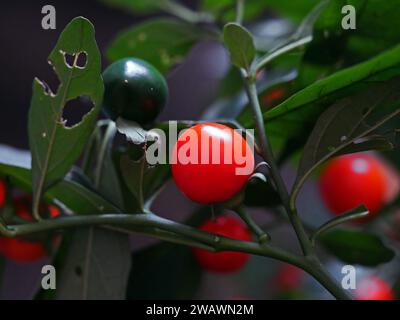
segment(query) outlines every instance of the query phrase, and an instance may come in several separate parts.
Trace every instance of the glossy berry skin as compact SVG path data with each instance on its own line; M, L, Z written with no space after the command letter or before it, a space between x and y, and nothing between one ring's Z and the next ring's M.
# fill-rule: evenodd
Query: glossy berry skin
M359 205L363 204L369 209L370 214L367 218L369 219L381 209L385 203L387 191L387 178L384 167L377 158L371 155L363 153L358 153L337 157L330 161L322 171L319 181L319 186L322 197L328 208L335 214L340 214L352 209Z
M21 238L0 237L0 252L7 258L14 261L23 263L32 262L45 257L47 253L43 243L39 241L28 240ZM18 217L26 221L32 221L32 216L30 210L30 199L27 197L21 197L14 201L15 212ZM54 218L60 215L59 210L55 206L49 205L47 208L50 217ZM41 205L42 210L41 211L45 209L45 205Z
M194 126L185 131L178 139L173 151L172 163L171 167L174 180L179 189L191 200L203 204L208 204L222 202L231 198L240 191L248 180L254 169L254 154L244 138L237 132L227 126L215 123L202 123ZM195 164L191 159L189 163L182 156L192 157L193 150ZM231 154L230 160L223 155L225 150ZM219 150L212 150L215 144L220 144ZM243 172L236 171L246 168ZM242 158L237 160L239 154ZM207 140L212 142L207 144Z
M140 59L132 58L125 58L117 61L108 66L103 73L103 78L105 86L103 105L104 110L111 119L115 120L119 117L136 122L142 125L153 121L164 107L168 97L168 89L167 84L162 74L154 67L148 63Z
M229 251L216 253L201 249L193 248L193 254L200 265L205 269L209 271L221 273L228 273L236 271L243 267L249 258L249 254L238 252L231 252ZM251 235L249 231L242 221L229 215L221 215L214 220L216 221L208 220L199 227L200 230L220 235L239 240L247 241L251 241Z
M1 208L5 205L6 197L6 186L3 180L0 179L0 208Z
M376 276L372 276L361 280L357 285L357 289L355 291L354 295L357 300L395 300L396 298L394 293L392 289L388 283L382 279Z

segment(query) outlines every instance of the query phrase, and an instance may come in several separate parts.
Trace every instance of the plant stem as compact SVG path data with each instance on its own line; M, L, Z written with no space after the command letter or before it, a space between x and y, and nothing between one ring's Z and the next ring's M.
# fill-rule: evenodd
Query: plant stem
M242 219L247 225L252 232L257 236L260 243L264 243L270 240L271 239L270 235L261 229L255 222L249 214L245 211L243 207L238 207L233 210L242 218Z
M167 0L160 0L156 2L159 8L164 11L180 19L189 23L195 24L200 23L211 23L215 20L213 16L206 12L200 12L194 11L187 7L175 1Z
M192 227L169 220L158 216L151 212L146 213L124 214L119 213L96 215L78 215L45 220L38 222L6 226L0 220L0 235L10 237L22 236L25 235L69 228L87 226L108 226L122 228L126 230L133 228L132 230L151 235L161 229L160 235L167 241L174 242L178 239L182 244L204 248L204 244L215 251L238 251L266 256L297 265L301 268L305 267L306 263L302 256L296 255L281 249L273 247L267 244L261 245L259 243L237 240L205 232ZM190 239L189 243L185 243L185 239Z
M242 24L244 13L244 0L237 0L236 3L236 21L238 24Z
M297 213L290 208L290 198L285 184L280 174L279 169L276 163L269 140L265 132L265 128L261 111L258 99L257 91L255 83L252 79L245 76L244 78L246 90L254 116L259 143L264 160L270 165L270 172L275 183L278 192L289 217L291 223L295 231L298 238L304 254L305 256L312 254L313 250L308 236L305 231Z
M101 179L102 172L103 168L104 159L106 155L108 149L116 133L116 126L114 122L110 121L108 124L102 140L97 161L97 162L94 179L94 184L96 188L99 186Z
M334 279L324 270L315 253L312 244L296 211L290 204L290 197L287 189L275 160L269 140L266 132L254 78L250 76L243 70L242 71L246 90L250 104L251 105L256 126L258 140L261 148L261 152L264 159L270 166L270 172L275 184L283 205L288 215L289 219L298 239L304 255L304 259L309 262L302 268L313 276L319 282L332 294L338 299L351 299L351 296L338 285Z

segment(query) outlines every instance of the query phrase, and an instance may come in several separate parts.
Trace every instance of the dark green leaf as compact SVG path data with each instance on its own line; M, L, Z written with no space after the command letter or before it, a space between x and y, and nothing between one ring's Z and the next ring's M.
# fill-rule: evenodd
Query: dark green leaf
M235 23L228 23L224 28L223 36L224 40L224 43L228 50L231 58L232 64L236 65L237 67L242 68L249 70L256 53L253 38L249 31L240 25Z
M121 172L126 185L141 207L145 204L140 202L142 201L146 202L163 184L169 176L169 166L165 165L149 166L146 161L145 157L144 157L137 161L131 160L128 155L123 155L120 160L120 164Z
M56 295L56 299L105 299L120 300L125 298L126 286L130 268L130 247L127 235L117 232L94 227L76 230L69 244L63 267L60 272L58 279Z
M364 146L374 146L377 144L365 144L364 138L372 134L376 133L379 128L388 122L392 122L395 127L399 126L400 104L400 78L398 77L387 82L370 87L368 91L362 92L339 101L325 111L318 120L304 148L296 180L293 189L292 201L294 201L301 187L306 179L316 167L333 156L337 155L347 147L347 152L351 152L353 146L356 151L360 149L359 143L364 143ZM387 140L384 145L388 144Z
M212 13L221 20L226 22L235 20L236 14L236 0L202 0L201 5L203 10L208 11ZM262 15L266 9L267 5L266 1L257 1L251 0L245 2L243 19L246 21L254 19Z
M114 61L127 57L134 57L143 59L150 63L163 73L167 73L172 67L181 62L194 44L199 40L205 36L203 32L193 26L180 21L165 19L155 19L135 26L119 34L107 49L107 54L108 58Z
M291 83L297 74L294 70L287 72L283 72L276 70L271 70L257 80L257 89L261 107L266 110L272 107L291 93ZM243 80L235 78L230 85L224 81L223 86L232 86L232 88L226 90L238 90L236 94L230 97L223 97L215 102L206 110L201 119L205 120L226 119L234 119L240 115L243 111L249 108L247 95L243 87ZM275 99L270 99L271 95L275 94L277 90L282 92L282 97ZM236 66L234 70L238 70Z
M53 67L61 83L56 93L51 92L47 85L37 79L33 82L33 93L29 115L29 139L32 156L32 186L34 206L38 204L41 194L50 186L62 179L79 156L94 128L96 117L100 107L104 88L101 77L101 67L100 54L95 41L93 25L86 18L79 17L72 20L61 34L57 44L49 56L49 62ZM67 102L80 96L89 97L95 107L82 118L81 122L71 127L67 127L63 118L64 108ZM86 65L78 66L78 55L86 55ZM73 56L74 62L68 62L68 56Z
M256 64L259 69L261 65L264 66L270 61L283 53L291 51L294 49L304 45L312 40L313 32L313 28L314 24L321 13L329 2L329 0L324 0L319 3L306 17L296 31L287 39L268 52L263 56L258 59Z
M358 264L366 266L375 266L379 264L388 262L395 256L394 251L384 245L382 241L378 236L361 231L346 229L336 229L338 230L333 230L321 236L320 241L330 252L346 263L353 264Z
M328 77L314 83L302 90L298 92L274 108L264 113L264 118L269 136L276 141L283 141L296 136L303 131L303 128L314 124L319 115L329 106L336 101L347 96L364 90L368 91L370 87L377 82L383 82L400 74L400 45L368 61L340 71ZM250 112L244 112L238 119L246 128L250 128L254 126Z
M340 155L360 152L372 150L381 151L388 151L394 149L394 144L390 140L391 137L385 136L376 135L372 135L363 138L361 142L355 142L337 152L334 156Z
M200 267L194 260L190 248L167 243L162 243L150 247L140 251L132 255L132 266L129 279L127 294L127 299L192 299L196 297L197 290L200 284L202 272Z
M340 224L364 217L368 215L369 213L368 209L363 205L360 206L349 211L341 214L330 220L321 226L312 234L311 238L311 242L314 244L316 239L324 233Z

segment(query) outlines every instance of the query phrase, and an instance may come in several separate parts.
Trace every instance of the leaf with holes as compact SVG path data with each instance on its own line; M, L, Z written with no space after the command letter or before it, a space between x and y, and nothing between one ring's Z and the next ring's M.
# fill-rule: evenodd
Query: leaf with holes
M292 192L292 201L295 201L297 194L307 178L315 168L331 157L345 152L352 153L356 151L364 151L368 148L373 147L378 147L377 142L382 142L384 148L391 144L380 134L379 129L385 125L385 131L392 131L400 127L400 76L384 83L375 85L368 90L346 98L339 101L326 110L319 118L305 146L299 168L297 177Z
M101 67L100 54L94 36L94 27L86 18L78 17L70 22L61 34L59 39L49 58L49 62L53 67L61 82L56 93L51 92L46 84L35 78L33 84L33 93L29 115L29 141L32 154L32 184L34 207L36 207L44 190L58 181L62 179L79 156L93 130L102 99L104 88L101 76ZM67 102L80 96L89 97L94 106L82 119L81 122L71 127L66 127L63 117L64 108ZM86 58L86 64L82 66L78 65L78 60L83 54ZM68 63L68 59L72 54L73 58L72 66Z
M358 264L366 266L375 266L379 264L388 262L394 258L394 251L386 246L378 236L363 231L347 229L336 229L320 236L321 243L333 254L346 263L351 264Z
M224 28L223 35L224 43L228 50L231 58L232 64L236 65L237 67L242 68L249 70L252 62L254 60L256 51L253 38L250 32L240 25L236 23L228 23Z
M107 49L107 57L113 61L132 56L145 60L155 66L161 73L166 73L174 66L180 63L195 43L205 36L204 32L197 28L183 22L167 19L156 19L136 25L129 29L120 33Z

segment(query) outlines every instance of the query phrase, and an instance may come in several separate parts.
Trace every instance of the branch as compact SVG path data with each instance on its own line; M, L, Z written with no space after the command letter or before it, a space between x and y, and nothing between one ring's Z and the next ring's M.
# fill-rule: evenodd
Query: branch
M271 240L271 238L269 234L261 229L255 222L249 214L245 211L243 207L238 207L234 209L233 209L242 219L247 225L249 228L258 238L259 243L263 244L264 243Z
M253 113L256 125L257 133L263 158L270 166L270 172L287 213L301 245L303 253L307 256L312 254L313 250L308 236L295 210L293 210L290 206L289 194L278 167L275 160L269 140L267 136L260 105L258 99L256 86L253 80L245 75L243 74L246 90Z
M43 232L85 226L91 226L95 225L122 230L125 232L137 232L167 241L205 249L210 249L215 252L222 251L236 251L268 257L292 264L304 270L312 275L326 287L335 297L343 299L350 299L349 295L345 292L332 280L328 274L313 261L306 258L266 244L262 245L254 242L237 240L214 234L209 233L157 216L151 213L127 214L78 215L46 220L19 225L6 226L0 219L0 235L10 237L14 237Z

